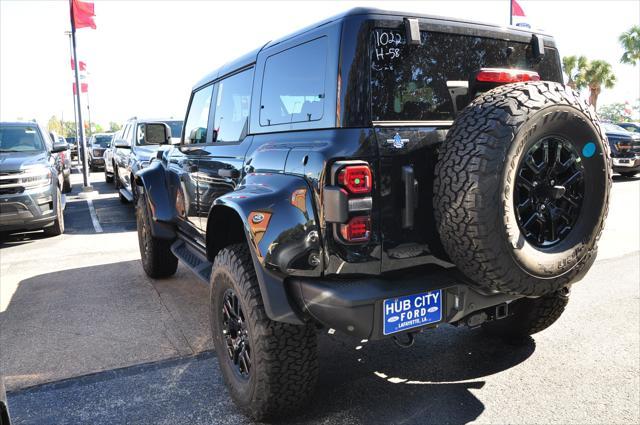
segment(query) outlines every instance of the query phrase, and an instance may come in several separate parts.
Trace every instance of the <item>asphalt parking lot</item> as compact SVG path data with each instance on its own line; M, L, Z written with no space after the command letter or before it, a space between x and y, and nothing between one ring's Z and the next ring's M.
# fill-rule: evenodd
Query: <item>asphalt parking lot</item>
M92 173L92 181L101 194L90 203L77 197L82 177L74 173L75 191L67 198L65 235L49 239L36 234L13 236L0 243L0 372L7 384L10 413L15 424L138 423L176 424L247 423L229 399L211 348L207 314L208 289L181 266L172 279L154 281L146 277L140 265L133 206L121 204L112 186L104 183L102 173ZM372 344L323 333L320 339L321 373L316 394L309 406L289 422L333 424L388 423L516 423L635 424L640 423L640 180L615 180L609 217L596 264L584 280L574 287L568 309L556 324L518 347L484 336L480 331L444 326L419 336L413 349L401 349L389 341Z

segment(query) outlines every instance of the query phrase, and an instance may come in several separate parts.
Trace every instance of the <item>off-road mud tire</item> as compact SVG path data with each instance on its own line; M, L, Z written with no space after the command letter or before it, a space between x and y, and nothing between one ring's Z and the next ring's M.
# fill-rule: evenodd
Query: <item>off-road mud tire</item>
M539 296L552 293L582 278L595 259L598 241L606 218L612 177L609 147L594 111L569 88L555 82L528 82L501 86L479 96L455 120L441 149L434 185L434 202L437 227L446 252L463 273L479 286L509 294ZM525 152L547 134L559 134L568 141L579 155L584 174L585 194L579 218L564 240L550 248L539 248L526 241L515 218L513 198L516 174Z
M220 367L232 398L244 413L255 420L261 420L280 417L288 412L298 409L308 398L316 385L318 370L316 331L312 326L294 325L270 320L266 315L259 286L248 246L244 244L234 244L223 249L218 253L214 261L211 277L211 302L210 315L212 335ZM239 301L247 324L251 348L251 370L248 378L243 378L235 371L222 334L222 298L227 289L233 290Z

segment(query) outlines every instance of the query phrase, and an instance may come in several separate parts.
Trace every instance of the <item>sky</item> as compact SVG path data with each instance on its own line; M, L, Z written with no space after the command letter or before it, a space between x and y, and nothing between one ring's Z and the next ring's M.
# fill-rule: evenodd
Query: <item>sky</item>
M89 74L89 100L91 120L105 126L111 121L122 122L132 116L183 118L192 86L203 76L223 64L266 43L325 18L358 6L371 6L383 9L405 11L469 19L507 26L509 19L509 0L480 1L330 1L320 2L286 1L282 2L216 1L131 1L95 0L97 30L81 29L77 31L78 57L87 63ZM73 120L72 75L70 67L69 39L65 32L70 30L68 1L34 1L0 0L0 120L35 119L45 124L53 114L68 120ZM604 1L565 1L519 0L530 24L555 36L561 55L585 55L591 59L602 59L611 63L619 81L613 90L604 90L598 101L599 105L615 102L635 102L640 96L640 68L618 63L623 51L617 40L619 34L640 22L640 0ZM82 101L86 120L87 98Z

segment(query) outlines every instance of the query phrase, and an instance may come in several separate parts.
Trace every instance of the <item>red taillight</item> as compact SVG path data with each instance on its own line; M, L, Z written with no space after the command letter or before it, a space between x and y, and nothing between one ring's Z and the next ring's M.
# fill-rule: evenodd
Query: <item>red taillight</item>
M357 216L350 219L347 224L340 224L340 232L343 239L347 242L363 242L369 240L371 231L371 222L369 216Z
M539 81L540 77L538 73L534 71L530 71L515 69L489 68L482 68L476 76L476 80L479 82L502 83L510 83L530 81Z
M347 189L351 194L365 194L371 192L372 184L372 176L371 171L368 165L350 165L352 166L347 166L340 171L337 178L339 184Z

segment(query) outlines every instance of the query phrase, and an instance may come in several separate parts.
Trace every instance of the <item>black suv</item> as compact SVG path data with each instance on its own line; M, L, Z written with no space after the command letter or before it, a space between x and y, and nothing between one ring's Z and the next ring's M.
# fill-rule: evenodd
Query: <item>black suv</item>
M180 134L182 130L182 121L173 120L143 119L133 117L126 122L118 134L118 139L113 141L111 155L106 155L111 157L112 165L113 179L116 187L119 191L120 200L124 203L134 201L137 196L136 186L132 185L133 177L136 173L149 165L152 160L156 158L157 152L169 148L172 142L172 134ZM147 131L147 124L162 124L158 126L150 126L149 129L166 128L166 133L162 130L162 136L155 131Z
M393 337L399 345L410 346L417 333L442 324L466 325L511 338L537 333L557 320L568 301L569 287L584 276L595 259L597 242L607 212L612 173L607 143L594 113L573 91L563 85L559 56L552 37L528 30L368 9L356 9L266 45L212 72L193 87L181 142L135 176L139 194L137 218L142 265L149 276L159 278L174 275L179 260L211 286L210 313L212 334L221 370L235 402L253 419L278 415L299 405L312 391L317 376L316 329L324 326L367 341Z
M67 142L53 141L47 131L34 122L1 122L0 127L0 232L5 233L27 230L43 229L46 234L52 236L61 235L64 231L64 198L62 194L65 186L64 180L62 159L57 153L66 151L68 147Z

